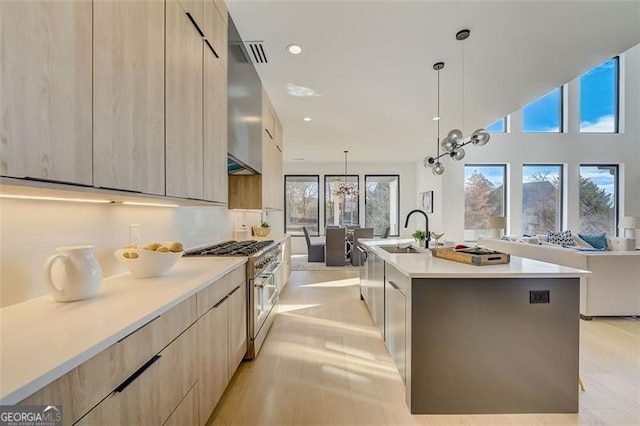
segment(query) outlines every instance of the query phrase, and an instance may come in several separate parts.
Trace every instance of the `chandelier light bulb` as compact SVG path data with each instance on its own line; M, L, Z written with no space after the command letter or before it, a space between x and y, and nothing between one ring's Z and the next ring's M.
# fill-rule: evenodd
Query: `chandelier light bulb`
M444 172L444 166L438 161L433 168L433 174L436 175L442 175Z
M453 152L452 151L450 155L453 160L458 161L462 160L465 156L465 151L461 146L454 151Z
M479 146L483 146L487 144L490 138L490 134L484 129L476 129L471 136L471 141L474 145Z
M444 151L448 153L452 152L456 147L457 145L455 141L449 137L445 137L441 142L441 146Z
M455 141L461 140L463 135L461 130L457 129L454 129L450 131L447 136Z
M436 162L435 158L431 156L428 156L424 158L423 162L423 166L426 168L430 168L434 166Z

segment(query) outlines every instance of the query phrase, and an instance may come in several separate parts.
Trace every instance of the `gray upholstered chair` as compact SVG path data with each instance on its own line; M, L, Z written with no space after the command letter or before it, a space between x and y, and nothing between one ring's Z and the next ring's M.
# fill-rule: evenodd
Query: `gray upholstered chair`
M345 266L345 228L330 228L326 230L325 260L326 266Z
M352 266L359 266L361 261L360 251L358 249L358 244L359 246L358 240L362 238L373 238L373 232L374 232L373 228L359 228L354 230L354 234L353 247L350 258Z
M307 247L308 253L308 257L307 262L323 262L325 259L325 244L320 242L312 243L307 228L303 226L303 231L305 236Z
M384 234L383 232L382 238L385 239L389 237L390 231L390 226L387 226L385 229Z

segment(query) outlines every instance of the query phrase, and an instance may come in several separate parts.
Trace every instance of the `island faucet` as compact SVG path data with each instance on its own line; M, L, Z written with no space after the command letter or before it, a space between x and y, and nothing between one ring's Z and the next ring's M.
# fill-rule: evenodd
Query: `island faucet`
M410 211L406 217L405 223L404 227L407 228L408 226L410 216L415 213L419 213L423 215L425 217L426 227L425 232L426 230L426 247L429 247L430 236L429 227L429 222L427 214L422 210L418 209L413 209L415 210Z

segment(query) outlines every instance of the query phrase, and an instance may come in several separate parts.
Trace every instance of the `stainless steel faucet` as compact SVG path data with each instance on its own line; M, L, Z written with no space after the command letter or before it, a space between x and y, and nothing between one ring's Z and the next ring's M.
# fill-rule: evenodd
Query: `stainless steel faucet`
M415 210L410 211L406 217L405 223L404 227L407 228L408 226L410 216L415 213L419 213L423 215L425 217L426 227L425 232L426 230L426 247L429 247L430 236L429 227L429 222L427 214L422 210L418 209L413 209Z

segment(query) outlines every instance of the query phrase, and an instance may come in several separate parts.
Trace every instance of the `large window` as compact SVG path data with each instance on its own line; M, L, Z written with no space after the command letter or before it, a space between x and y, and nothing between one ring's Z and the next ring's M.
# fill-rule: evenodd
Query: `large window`
M618 131L618 104L619 60L616 56L590 71L584 74L580 78L580 132L606 133L614 133Z
M390 227L390 235L396 236L399 235L399 175L365 175L365 227L374 227L374 235L382 235L387 227Z
M309 233L313 235L319 235L319 175L285 175L285 232L293 234L303 234L302 227L306 226Z
M617 225L616 221L618 206L618 165L580 165L579 190L579 207L580 229L581 233L599 233L603 232L610 236L616 236Z
M494 216L505 216L506 194L505 186L506 182L506 165L474 165L465 165L465 231L464 235L466 241L474 241L481 237L492 237L492 231L488 227L488 218Z
M562 86L548 93L542 97L524 107L522 111L522 128L523 132L562 132Z
M507 127L506 123L507 121L507 117L504 117L486 127L486 130L491 133L506 133L507 131Z
M563 165L523 165L522 193L523 197L522 208L522 234L545 234L547 230L560 231L562 227L562 189Z
M342 226L359 224L359 195L342 195L337 192L339 185L345 183L345 175L325 175L325 225L337 225ZM346 184L352 184L355 188L359 187L359 175L348 175Z

